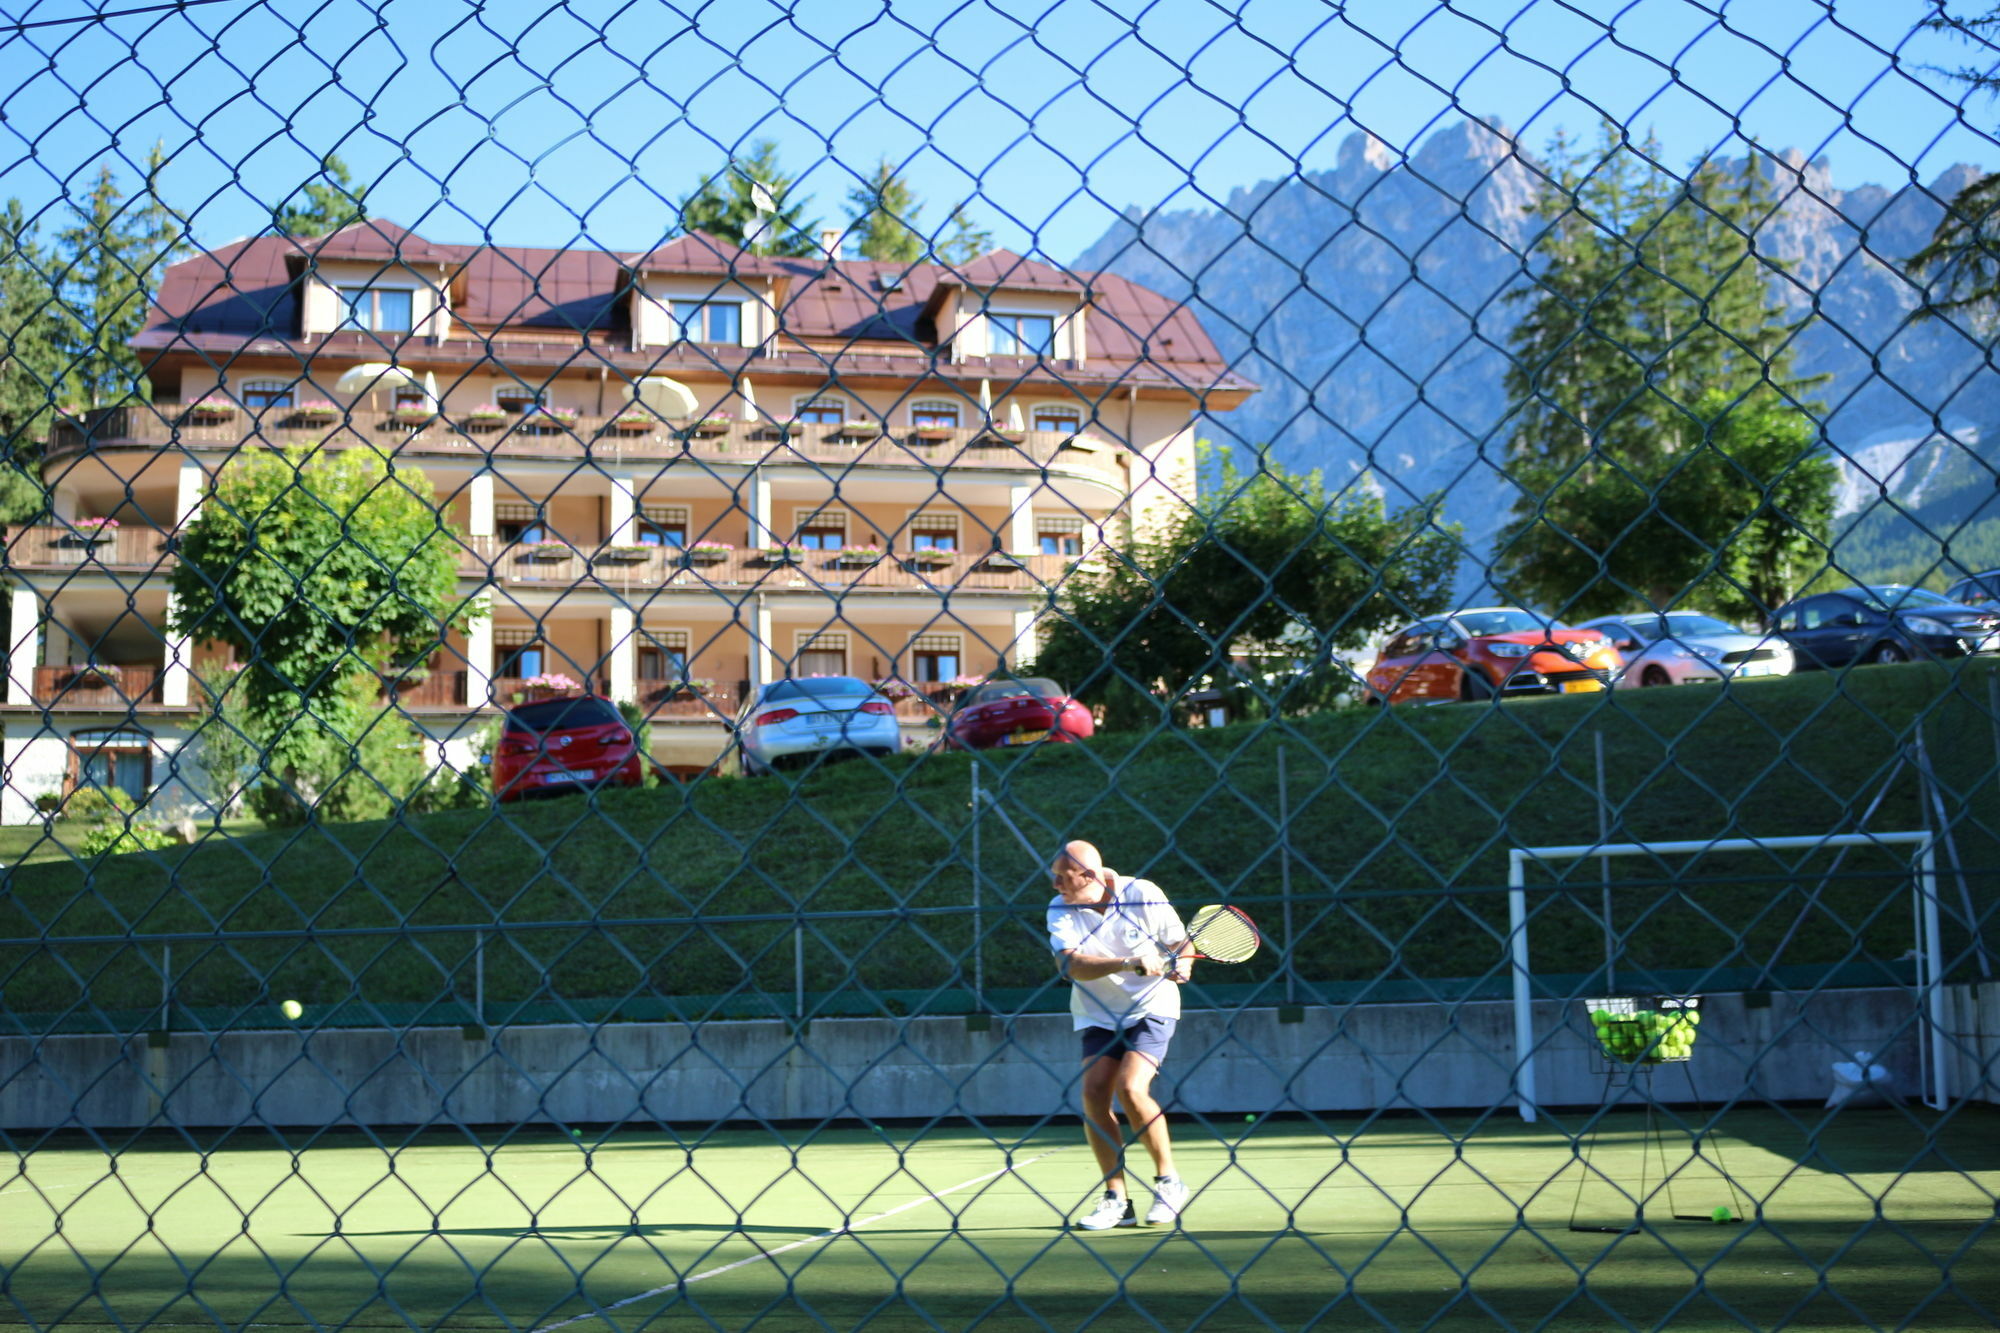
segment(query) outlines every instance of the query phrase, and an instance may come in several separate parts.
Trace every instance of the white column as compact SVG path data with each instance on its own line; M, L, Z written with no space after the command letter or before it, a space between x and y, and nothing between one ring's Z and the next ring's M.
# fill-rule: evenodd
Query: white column
M7 693L7 703L18 705L32 704L34 669L39 663L38 634L42 617L39 598L33 587L17 582L11 598Z
M1011 666L1018 671L1032 665L1036 650L1035 629L1038 613L1033 610L1017 610L1014 614L1014 639L1009 657Z
M770 485L760 468L748 477L749 498L748 546L752 549L777 545L771 526L771 502Z
M753 641L750 645L749 658L749 670L752 693L773 679L774 665L772 646L773 633L771 612L763 595L759 593L755 600L752 621Z
M610 656L610 698L622 702L637 702L637 638L634 612L627 606L613 606L609 614Z
M468 535L475 537L492 537L495 532L494 477L490 471L481 471L473 476L470 483L468 497L469 502Z
M1034 487L1024 484L1012 486L1010 493L1010 511L1006 550L1007 554L1022 555L1036 552L1040 549L1037 542L1033 513Z
M199 463L191 460L184 460L179 464L176 512L176 528L184 528L199 512L207 486L207 476Z
M184 636L167 633L163 641L163 672L161 680L161 701L163 706L178 708L188 706L190 698L190 678L191 654L189 640ZM177 613L177 599L170 590L167 597L164 625L171 625Z
M482 616L472 621L466 631L467 691L467 707L476 710L487 702L491 689L493 662L493 643L492 620L490 616Z
M610 478L607 542L611 544L635 544L638 540L634 522L637 516L636 479L631 475L612 474Z

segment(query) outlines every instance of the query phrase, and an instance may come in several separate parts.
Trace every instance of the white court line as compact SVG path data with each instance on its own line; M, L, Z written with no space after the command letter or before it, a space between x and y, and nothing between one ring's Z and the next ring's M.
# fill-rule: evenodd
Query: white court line
M100 1181L103 1177L99 1179L71 1185L46 1185L24 1184L0 1188L0 1195L15 1193L37 1192L42 1194L71 1191L88 1188Z
M1069 1145L1063 1145L1016 1164L1012 1164L917 1198L881 1213L819 1234L792 1242L618 1301L590 1312L535 1329L532 1333L549 1333L616 1310L743 1267L770 1259L792 1250L831 1239L857 1230L870 1224L1030 1165L1063 1150Z

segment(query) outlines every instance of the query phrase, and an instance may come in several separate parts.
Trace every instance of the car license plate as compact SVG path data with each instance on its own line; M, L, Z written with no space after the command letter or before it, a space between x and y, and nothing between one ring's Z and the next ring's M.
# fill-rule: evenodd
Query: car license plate
M562 770L544 774L543 779L545 785L561 783L587 781L593 776L589 772Z
M1593 679L1564 681L1560 683L1561 692L1568 693L1595 692L1602 689L1601 683Z
M1013 745L1024 745L1045 739L1049 733L1045 730L1037 731L1021 731L1013 733L1002 739L1004 744Z

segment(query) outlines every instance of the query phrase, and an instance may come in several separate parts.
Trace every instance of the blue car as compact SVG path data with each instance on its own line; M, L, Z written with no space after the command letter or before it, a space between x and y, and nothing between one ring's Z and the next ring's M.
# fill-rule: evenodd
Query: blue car
M1901 585L1863 586L1805 597L1782 608L1774 619L1773 631L1793 648L1799 667L1833 668L1859 663L1886 663L1945 658L2000 651L2000 617L1995 611L1957 603L1927 590Z
M815 761L870 755L885 757L903 749L903 737L892 700L867 682L843 675L780 679L759 688L737 718L737 734L743 772L747 777L808 765Z

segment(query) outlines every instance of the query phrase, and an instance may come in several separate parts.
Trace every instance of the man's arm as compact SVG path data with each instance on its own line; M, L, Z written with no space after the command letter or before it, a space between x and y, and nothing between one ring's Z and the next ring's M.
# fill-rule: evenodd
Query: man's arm
M1058 951L1058 968L1069 980L1082 981L1098 979L1124 972L1135 972L1141 975L1158 976L1166 974L1167 962L1156 953L1125 958L1088 954L1073 949Z

